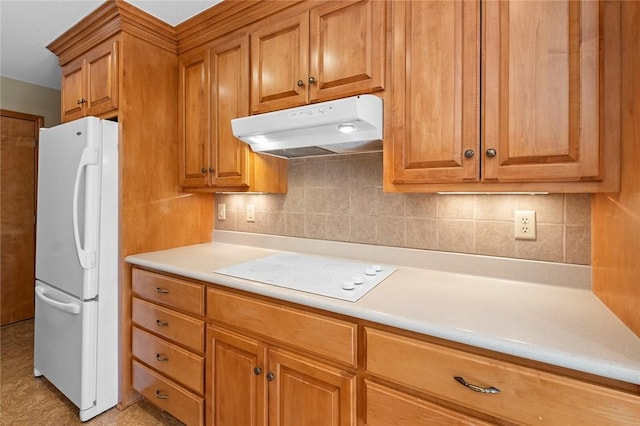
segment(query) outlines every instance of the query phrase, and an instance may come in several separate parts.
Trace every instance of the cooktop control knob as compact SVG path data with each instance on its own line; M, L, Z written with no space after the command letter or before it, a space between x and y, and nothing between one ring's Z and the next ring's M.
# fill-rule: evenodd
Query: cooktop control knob
M369 276L375 276L377 273L376 269L375 269L371 267L365 270L365 274Z
M355 289L355 285L353 281L344 281L342 284L342 288L345 290L353 290Z
M377 272L381 272L383 268L381 267L383 266L379 265L373 264L375 265L371 265L371 269L372 268Z
M354 276L353 278L352 276L352 281L353 281L355 285L362 285L364 282L364 280L362 276Z

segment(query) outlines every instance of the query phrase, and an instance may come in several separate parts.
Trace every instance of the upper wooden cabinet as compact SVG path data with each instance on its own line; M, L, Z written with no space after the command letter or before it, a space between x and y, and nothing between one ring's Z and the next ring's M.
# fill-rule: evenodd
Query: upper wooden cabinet
M619 186L619 138L614 128L619 116L614 99L606 100L602 87L615 89L619 59L615 46L616 35L605 25L607 18L599 2L585 1L524 2L515 1L485 2L450 2L417 1L413 2L393 2L393 129L385 147L388 157L385 161L385 189L400 191L498 191L531 190L565 192L615 191Z
M63 66L62 72L61 95L62 121L65 122L86 116L108 116L110 112L116 111L118 107L118 38L113 38L94 47L83 55Z
M181 186L190 190L199 188L215 191L246 191L281 192L286 191L286 163L282 160L253 154L248 145L233 136L231 128L231 119L249 115L249 40L247 35L241 34L224 38L203 49L181 56L179 62L179 158Z
M292 16L290 10L277 14L260 23L251 34L251 111L255 113L281 109L319 101L378 91L384 89L385 67L385 18L386 2L370 0L327 2Z

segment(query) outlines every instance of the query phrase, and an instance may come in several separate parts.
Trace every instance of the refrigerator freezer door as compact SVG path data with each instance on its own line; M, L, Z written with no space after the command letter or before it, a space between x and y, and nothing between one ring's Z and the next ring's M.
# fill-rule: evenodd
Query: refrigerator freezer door
M43 375L74 403L81 411L92 407L96 400L96 359L97 317L98 302L94 301L82 302L36 280L34 370L36 376Z
M96 254L98 239L99 222L101 161L101 124L99 119L92 117L64 124L48 129L41 129L39 153L36 262L36 275L37 279L62 290L82 300L89 300L97 295L97 279Z

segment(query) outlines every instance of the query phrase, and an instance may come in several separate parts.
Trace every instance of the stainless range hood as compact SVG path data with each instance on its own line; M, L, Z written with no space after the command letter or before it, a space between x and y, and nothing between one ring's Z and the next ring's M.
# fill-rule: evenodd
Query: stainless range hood
M382 151L383 123L383 100L375 95L361 95L353 97L234 119L231 123L234 136L249 144L253 151L283 158L297 158Z

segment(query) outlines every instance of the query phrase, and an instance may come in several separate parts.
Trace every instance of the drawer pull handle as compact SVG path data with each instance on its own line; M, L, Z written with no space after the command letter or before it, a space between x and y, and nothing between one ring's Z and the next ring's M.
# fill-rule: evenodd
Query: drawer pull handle
M160 362L167 362L169 360L168 357L165 356L160 354L156 354L156 360Z
M169 325L168 322L162 321L160 320L156 320L156 325L160 327L167 327Z
M156 288L156 293L163 294L168 294L170 290L159 288L160 287Z
M169 397L168 395L163 393L159 390L156 390L155 396L159 399L169 399Z
M497 394L501 392L500 390L494 387L483 387L479 386L469 383L463 378L459 376L455 376L454 379L461 384L466 387L476 392L482 393L493 394Z

